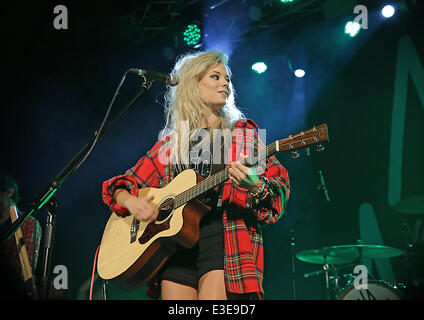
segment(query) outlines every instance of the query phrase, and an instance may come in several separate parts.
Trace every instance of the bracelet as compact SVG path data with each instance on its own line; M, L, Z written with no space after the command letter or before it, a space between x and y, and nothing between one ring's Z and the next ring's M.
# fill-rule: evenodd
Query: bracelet
M261 184L260 188L259 188L254 192L250 192L250 195L253 197L258 197L263 191L265 187L265 184L263 180L261 179L259 179L259 180Z

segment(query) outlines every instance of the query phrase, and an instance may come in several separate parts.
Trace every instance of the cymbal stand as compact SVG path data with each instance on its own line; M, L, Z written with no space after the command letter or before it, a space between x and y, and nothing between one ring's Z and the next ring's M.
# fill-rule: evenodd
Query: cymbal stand
M412 268L412 263L411 263L415 248L415 242L413 238L410 233L409 227L406 223L402 223L401 228L401 236L403 239L406 253L404 257L404 279L406 286L410 288L412 285L414 276L415 276L413 271Z
M340 285L340 279L338 271L339 271L337 267L333 266L334 273L332 277L329 279L334 281L333 289L334 299L338 299L337 298L341 292Z
M325 261L323 268L325 276L326 290L326 299L329 300L336 299L340 293L339 283L339 279L337 267L328 264L326 260L326 257L324 257Z
M323 266L323 269L325 274L326 292L326 299L329 300L330 300L330 294L329 271L329 266L326 262ZM326 261L326 256L325 259Z

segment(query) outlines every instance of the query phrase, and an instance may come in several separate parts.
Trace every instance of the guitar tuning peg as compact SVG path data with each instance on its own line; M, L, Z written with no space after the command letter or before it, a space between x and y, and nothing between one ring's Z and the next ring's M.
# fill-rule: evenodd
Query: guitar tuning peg
M325 149L323 145L319 144L317 144L316 147L316 151L320 152L324 150Z
M299 152L298 154L297 150L293 150L292 152L291 150L291 157L294 158L298 158L299 156Z

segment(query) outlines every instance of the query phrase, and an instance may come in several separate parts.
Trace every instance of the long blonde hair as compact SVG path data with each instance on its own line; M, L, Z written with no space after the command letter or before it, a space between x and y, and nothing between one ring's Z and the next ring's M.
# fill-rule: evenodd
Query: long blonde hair
M199 83L210 66L219 62L223 63L226 68L228 75L231 76L231 71L228 66L228 57L223 51L214 50L205 52L199 52L189 53L178 58L172 72L177 74L179 78L179 84L176 86L169 86L165 96L165 112L166 122L162 132L162 138L167 135L170 135L170 146L171 152L170 157L174 164L188 163L187 155L182 152L182 145L189 142L182 138L189 136L201 127L200 119L202 114L207 106L200 95ZM221 110L217 112L218 119L210 126L209 135L211 136L214 129L232 129L235 121L245 118L243 114L235 105L235 93L231 81L229 84L229 93L226 103Z

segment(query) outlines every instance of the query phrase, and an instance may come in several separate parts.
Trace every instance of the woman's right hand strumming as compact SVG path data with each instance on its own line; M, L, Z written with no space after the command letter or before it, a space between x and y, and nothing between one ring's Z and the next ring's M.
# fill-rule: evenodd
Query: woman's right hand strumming
M153 206L150 202L154 199L154 195L148 195L150 196L140 198L132 195L125 189L118 189L114 195L117 204L127 209L137 220L142 221L150 222L156 220L158 213L158 209Z

